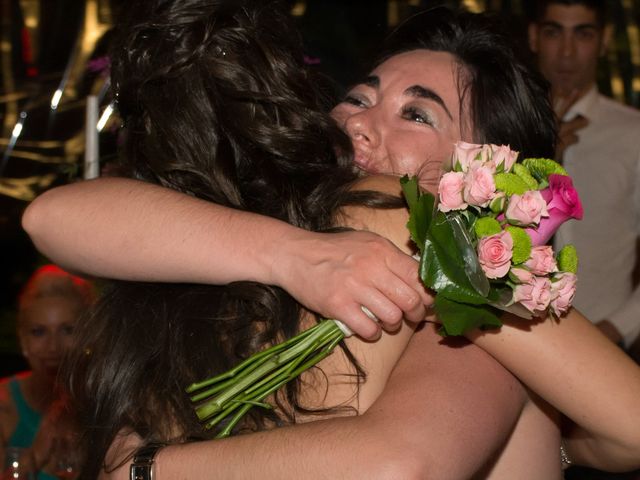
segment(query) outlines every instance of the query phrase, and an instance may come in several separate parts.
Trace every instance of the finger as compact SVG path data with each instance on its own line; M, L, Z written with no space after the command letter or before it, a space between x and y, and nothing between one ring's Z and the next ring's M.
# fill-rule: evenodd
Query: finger
M413 292L417 293L423 305L428 306L433 304L434 298L430 291L425 287L419 276L419 262L414 258L404 254L401 254L401 261L399 260L392 263L389 267L394 274L398 276L400 280L404 282ZM402 311L407 311L404 307Z
M381 326L376 322L371 319L368 315L363 312L360 305L354 303L349 307L344 310L344 316L340 315L337 319L346 325L357 335L366 340L375 341L381 336Z
M366 297L359 299L361 307L366 308L377 320L382 328L388 331L394 331L398 329L403 321L404 315L403 311L392 301L388 297L388 295L374 289L370 289L367 293Z
M408 285L398 277L378 287L382 294L398 308L402 311L404 318L412 322L419 322L424 320L426 312L425 303L419 291L425 292L424 287L419 283L413 287Z

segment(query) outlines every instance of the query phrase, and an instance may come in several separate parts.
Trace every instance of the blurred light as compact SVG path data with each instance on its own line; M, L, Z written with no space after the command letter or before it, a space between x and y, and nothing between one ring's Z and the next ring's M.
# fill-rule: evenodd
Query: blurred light
M96 127L99 132L103 129L107 122L113 112L113 104L108 104L97 123Z
M20 120L14 127L12 133L12 137L15 138L19 137L23 127L23 124Z
M480 13L484 10L484 6L481 6L479 1L477 0L464 0L464 7L469 11L473 13Z
M306 10L306 2L304 1L297 1L294 5L291 10L291 15L299 17L304 15Z
M54 94L51 101L51 109L54 110L56 109L62 96L62 89L57 89Z

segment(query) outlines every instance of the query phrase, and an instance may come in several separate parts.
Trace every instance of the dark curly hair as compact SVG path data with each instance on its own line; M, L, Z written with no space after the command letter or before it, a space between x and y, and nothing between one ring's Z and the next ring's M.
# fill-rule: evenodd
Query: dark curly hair
M331 229L339 206L364 199L347 192L356 175L351 166L351 143L326 113L325 102L303 64L299 38L286 13L271 1L140 0L133 3L126 13L125 23L119 27L112 55L112 79L125 128L124 155L135 176L224 206L268 215L310 230ZM181 441L208 438L216 432L203 432L184 391L186 385L228 369L257 350L297 333L302 307L281 288L250 282L238 282L224 286L158 284L120 282L109 285L91 317L80 329L78 348L70 363L72 396L87 428L85 439L87 461L82 476L96 479L106 453L119 430L129 427L146 441ZM254 430L295 421L295 412L303 410L297 399L299 384L291 384L277 399L283 407L278 414L256 408L236 430ZM353 361L354 383L365 375Z

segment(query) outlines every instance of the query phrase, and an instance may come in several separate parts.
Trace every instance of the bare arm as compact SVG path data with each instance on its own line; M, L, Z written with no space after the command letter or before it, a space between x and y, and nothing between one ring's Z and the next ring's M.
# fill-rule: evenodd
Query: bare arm
M530 388L574 422L575 426L567 439L568 452L576 463L607 470L628 470L640 467L640 367L635 364L574 308L561 321L546 320L529 326L527 321L511 317L499 331L473 332L467 336L492 355Z
M221 284L239 280L252 280L283 287L307 307L327 317L340 319L365 338L374 338L379 329L359 308L363 304L392 329L398 325L403 315L409 320L418 321L425 317L424 303L431 303L418 280L416 262L393 246L389 241L371 233L320 234L305 231L274 219L218 206L168 189L130 179L106 178L59 187L46 192L29 206L23 218L23 225L40 251L62 266L95 276L132 280L187 282Z
M444 343L429 324L413 336L402 358L394 370L385 390L362 416L337 418L226 439L173 446L161 450L157 458L157 480L172 479L207 478L214 470L219 478L232 479L261 478L266 480L360 478L383 479L412 479L435 478L441 480L471 478L507 440L523 406L525 395L518 382L485 352L459 339L452 340L450 345ZM123 480L128 478L128 465L121 468L108 478ZM127 447L135 447L136 439L128 436Z

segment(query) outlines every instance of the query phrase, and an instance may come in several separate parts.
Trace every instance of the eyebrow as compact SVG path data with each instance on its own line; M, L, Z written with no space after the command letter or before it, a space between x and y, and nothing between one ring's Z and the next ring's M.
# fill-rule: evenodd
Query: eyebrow
M566 27L563 25L554 21L543 21L539 23L541 27L550 27L561 30L567 28L575 31L580 30L590 29L599 30L599 25L595 23L584 23L576 25L570 27Z
M419 98L423 98L434 101L440 105L451 120L454 120L450 112L442 98L437 93L431 89L420 85L414 85L407 88L403 93L404 95ZM358 84L362 85L379 90L380 84L380 80L378 76L374 75L371 75L366 77L363 81Z
M433 90L419 85L414 85L404 90L404 95L420 98L424 98L435 102L441 106L451 120L454 120L450 112L442 98Z

